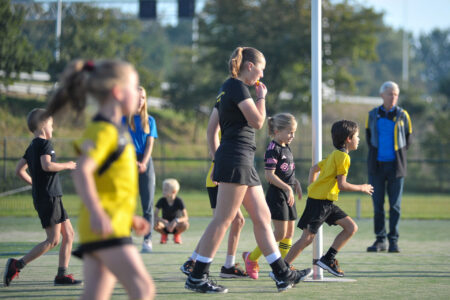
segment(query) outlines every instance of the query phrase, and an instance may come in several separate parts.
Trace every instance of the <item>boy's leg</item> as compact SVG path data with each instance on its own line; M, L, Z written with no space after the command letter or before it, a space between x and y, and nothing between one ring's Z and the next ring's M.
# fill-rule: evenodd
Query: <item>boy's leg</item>
M153 281L146 269L142 259L137 250L133 245L125 245L98 250L93 253L94 257L98 259L118 280L123 285L127 292L130 299L153 299L155 291Z
M339 251L348 241L353 235L357 232L358 228L357 224L348 216L347 217L337 220L335 223L343 228L343 229L336 237L331 246L333 248L337 251Z
M84 287L83 292L80 298L84 300L104 300L109 299L114 287L116 280L115 276L111 272L99 259L94 256L90 254L85 254L83 257Z
M317 264L319 266L334 275L340 277L344 276L344 272L340 268L338 261L334 258L338 252L358 230L358 227L354 221L348 216L340 219L335 222L336 224L341 226L343 229L336 237L333 243L325 255L321 257Z
M45 228L46 236L47 234L47 239L37 245L32 249L22 258L25 263L27 264L44 254L53 248L58 245L60 237L61 228L61 224L56 224L49 227Z
M285 258L285 260L288 264L292 264L293 262L300 253L308 246L313 242L315 236L316 235L312 233L306 228L302 231L302 235L298 241L293 244L290 250L287 254Z
M69 219L67 219L67 220L61 223L61 232L62 238L61 245L59 253L59 267L62 268L62 267L67 268L69 264L74 237L74 231L71 223Z

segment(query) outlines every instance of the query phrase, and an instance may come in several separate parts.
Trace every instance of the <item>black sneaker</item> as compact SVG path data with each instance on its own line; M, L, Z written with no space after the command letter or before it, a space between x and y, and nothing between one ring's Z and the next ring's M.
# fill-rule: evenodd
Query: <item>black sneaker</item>
M201 279L197 279L193 278L190 274L185 283L185 288L196 292L203 293L227 293L228 289L223 286L219 285L214 281L209 278L208 274L204 274L202 278Z
M229 268L227 268L224 266L222 266L220 274L220 277L225 278L237 278L248 277L247 273L242 269L238 263L235 264L235 265Z
M4 286L9 286L11 281L16 277L19 275L20 270L17 266L17 264L18 260L11 258L9 258L6 264L5 270L4 272L4 276L3 280Z
M275 281L278 291L278 292L282 292L294 286L301 281L302 277L302 275L301 271L295 269L289 268L284 275L278 276L277 276L272 272L269 273L269 276Z
M54 284L55 286L62 285L79 285L83 283L81 282L83 281L74 279L72 274L68 274L70 275L56 276L54 280Z
M391 240L389 241L389 245L388 252L391 253L399 253L400 251L399 247L398 246L397 241Z
M195 261L191 260L187 260L180 268L181 272L188 276L190 275L190 274L193 270L195 263Z
M317 261L317 265L323 269L327 271L335 276L339 277L343 277L344 276L344 272L341 270L337 260L336 259L330 260L325 259L325 258L323 255L319 261Z
M383 240L379 240L377 239L373 244L373 245L368 247L367 250L367 252L381 252L386 251L386 242Z

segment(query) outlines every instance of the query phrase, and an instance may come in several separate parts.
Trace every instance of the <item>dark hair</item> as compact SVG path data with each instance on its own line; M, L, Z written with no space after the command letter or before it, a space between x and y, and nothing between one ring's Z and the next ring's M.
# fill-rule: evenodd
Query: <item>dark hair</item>
M57 87L51 96L47 109L47 114L51 116L69 105L78 115L84 110L87 101L87 97L90 96L101 102L106 100L110 96L112 88L116 85L124 81L129 75L129 71L134 69L130 64L119 60L104 60L96 62L78 59L69 63L62 74Z
M354 134L358 131L358 127L357 123L354 122L349 120L342 120L335 122L332 126L331 131L334 148L341 149L345 147L345 142L347 138L352 138Z
M275 130L280 130L278 131L288 128L292 128L292 126L297 123L296 122L295 118L292 114L288 113L278 113L272 117L268 117L268 130L269 136L274 137L275 133Z
M27 124L30 131L33 132L37 130L37 129L41 129L43 124L48 118L47 116L46 118L46 112L44 109L40 108L35 108L28 113L27 118Z
M229 60L229 69L231 77L237 78L243 67L246 62L251 62L254 64L260 63L264 61L264 55L258 50L254 48L250 47L237 47L233 52Z

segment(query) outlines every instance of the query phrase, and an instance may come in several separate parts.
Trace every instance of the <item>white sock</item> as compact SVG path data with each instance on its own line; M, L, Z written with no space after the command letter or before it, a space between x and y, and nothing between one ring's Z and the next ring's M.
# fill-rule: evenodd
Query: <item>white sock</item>
M193 251L192 255L190 256L190 260L195 261L196 261L198 255L199 254L195 252L197 251Z
M198 254L196 260L197 261L205 263L211 263L213 259L214 258L206 257L202 256Z
M276 252L273 253L265 257L269 265L270 264L271 264L281 257L281 255L278 249L277 248Z
M227 268L230 268L234 266L235 264L235 256L233 255L227 255L226 257L226 261L224 265L226 269Z

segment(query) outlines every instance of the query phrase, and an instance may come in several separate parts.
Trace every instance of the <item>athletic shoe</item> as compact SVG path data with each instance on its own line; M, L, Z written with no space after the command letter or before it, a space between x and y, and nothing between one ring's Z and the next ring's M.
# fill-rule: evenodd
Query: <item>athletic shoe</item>
M278 292L282 292L294 286L302 280L303 277L304 279L309 272L305 270L301 271L289 268L283 275L277 276L272 272L269 273L269 276L275 281Z
M377 239L373 244L373 245L368 247L367 250L367 252L379 252L386 251L386 242L383 240L379 240Z
M400 251L399 247L398 246L397 241L391 240L389 241L389 245L388 252L391 253L399 253Z
M161 237L160 244L166 244L168 239L168 235L166 234L162 234Z
M300 281L303 281L309 277L313 274L313 270L310 268L305 268L307 269L299 270L298 269L298 273L299 271L301 278L300 276ZM289 265L289 269L292 271L297 271L297 269L292 265Z
M141 253L151 253L152 251L152 241L149 239L144 239L142 246Z
M223 286L219 285L214 281L209 278L208 274L203 274L203 276L201 279L197 279L193 278L190 274L185 283L185 288L196 292L203 293L227 293L228 289Z
M195 261L191 260L187 260L180 268L181 272L188 276L190 275L193 270L193 269L195 265Z
M4 282L4 286L9 286L11 281L16 277L18 277L20 271L21 270L17 268L17 264L18 260L11 258L9 258L6 264L3 281Z
M243 259L245 263L245 268L247 273L250 278L254 279L258 279L259 275L259 266L257 261L253 261L249 259L250 253L251 252L244 252L242 255Z
M237 278L248 277L247 273L242 269L238 263L235 264L235 265L229 268L227 268L224 266L221 267L220 277L225 278Z
M341 270L337 260L336 259L330 260L325 259L325 258L323 255L319 261L317 261L317 265L323 269L327 271L335 276L342 277L344 276L344 272Z
M54 280L54 284L55 286L62 285L79 285L83 283L81 282L83 281L74 279L72 274L68 274L70 275L56 276Z
M174 242L177 244L182 244L181 234L177 233L175 234L174 235Z

